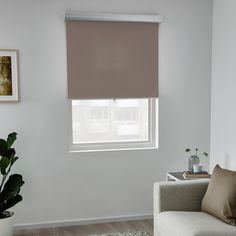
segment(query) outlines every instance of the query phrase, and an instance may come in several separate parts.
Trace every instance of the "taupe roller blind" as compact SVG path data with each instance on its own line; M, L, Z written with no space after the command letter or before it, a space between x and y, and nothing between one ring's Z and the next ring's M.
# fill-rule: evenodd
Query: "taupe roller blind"
M121 98L137 98L158 97L158 23L153 23L97 21L66 20L67 51L68 94L69 99L86 99Z

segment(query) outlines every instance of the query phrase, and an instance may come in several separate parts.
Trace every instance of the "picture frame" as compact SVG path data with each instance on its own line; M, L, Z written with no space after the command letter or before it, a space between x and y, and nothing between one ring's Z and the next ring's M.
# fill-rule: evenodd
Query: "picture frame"
M0 49L0 102L14 101L18 101L18 54L18 50L14 49Z

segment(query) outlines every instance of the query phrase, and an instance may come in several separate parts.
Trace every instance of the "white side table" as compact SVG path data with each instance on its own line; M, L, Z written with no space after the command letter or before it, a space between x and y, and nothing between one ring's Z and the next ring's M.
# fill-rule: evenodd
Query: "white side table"
M169 181L180 181L187 180L183 177L183 173L185 172L167 172L166 176L166 180Z

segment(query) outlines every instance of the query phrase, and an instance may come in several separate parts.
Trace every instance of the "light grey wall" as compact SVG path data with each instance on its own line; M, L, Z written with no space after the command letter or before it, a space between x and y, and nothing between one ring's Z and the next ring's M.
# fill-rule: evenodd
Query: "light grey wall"
M20 93L21 101L17 103L0 103L0 123L1 137L5 136L12 131L17 131L19 135L16 147L21 160L16 163L15 169L24 174L25 182L22 193L24 197L23 202L14 208L17 224L30 224L46 222L65 221L80 219L152 214L152 193L153 183L159 180L164 180L166 171L183 170L187 168L187 158L184 152L185 146L198 147L204 150L209 150L210 119L210 87L211 65L211 24L212 0L89 0L20 0L0 0L0 48L17 48L20 52L19 64L20 68ZM69 103L67 99L65 30L63 15L66 10L83 10L93 12L138 13L146 14L151 13L158 13L164 17L160 30L160 61L159 142L159 150L128 151L68 154L68 132L70 124Z
M236 170L236 108L235 110L236 99L236 54L236 0L214 0L213 15L213 43L212 66L212 95L211 128L211 170L217 163L226 168L230 168Z

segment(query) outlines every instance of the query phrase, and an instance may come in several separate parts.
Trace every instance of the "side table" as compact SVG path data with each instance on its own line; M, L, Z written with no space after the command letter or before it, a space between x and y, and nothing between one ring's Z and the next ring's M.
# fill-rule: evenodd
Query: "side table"
M181 172L167 172L166 176L166 180L169 181L178 181L191 180L204 179L208 179L212 176L209 174L209 177L197 177L185 179L183 176L184 172L183 171Z
M183 177L183 173L185 172L167 172L166 176L166 180L169 181L180 181L187 180Z

